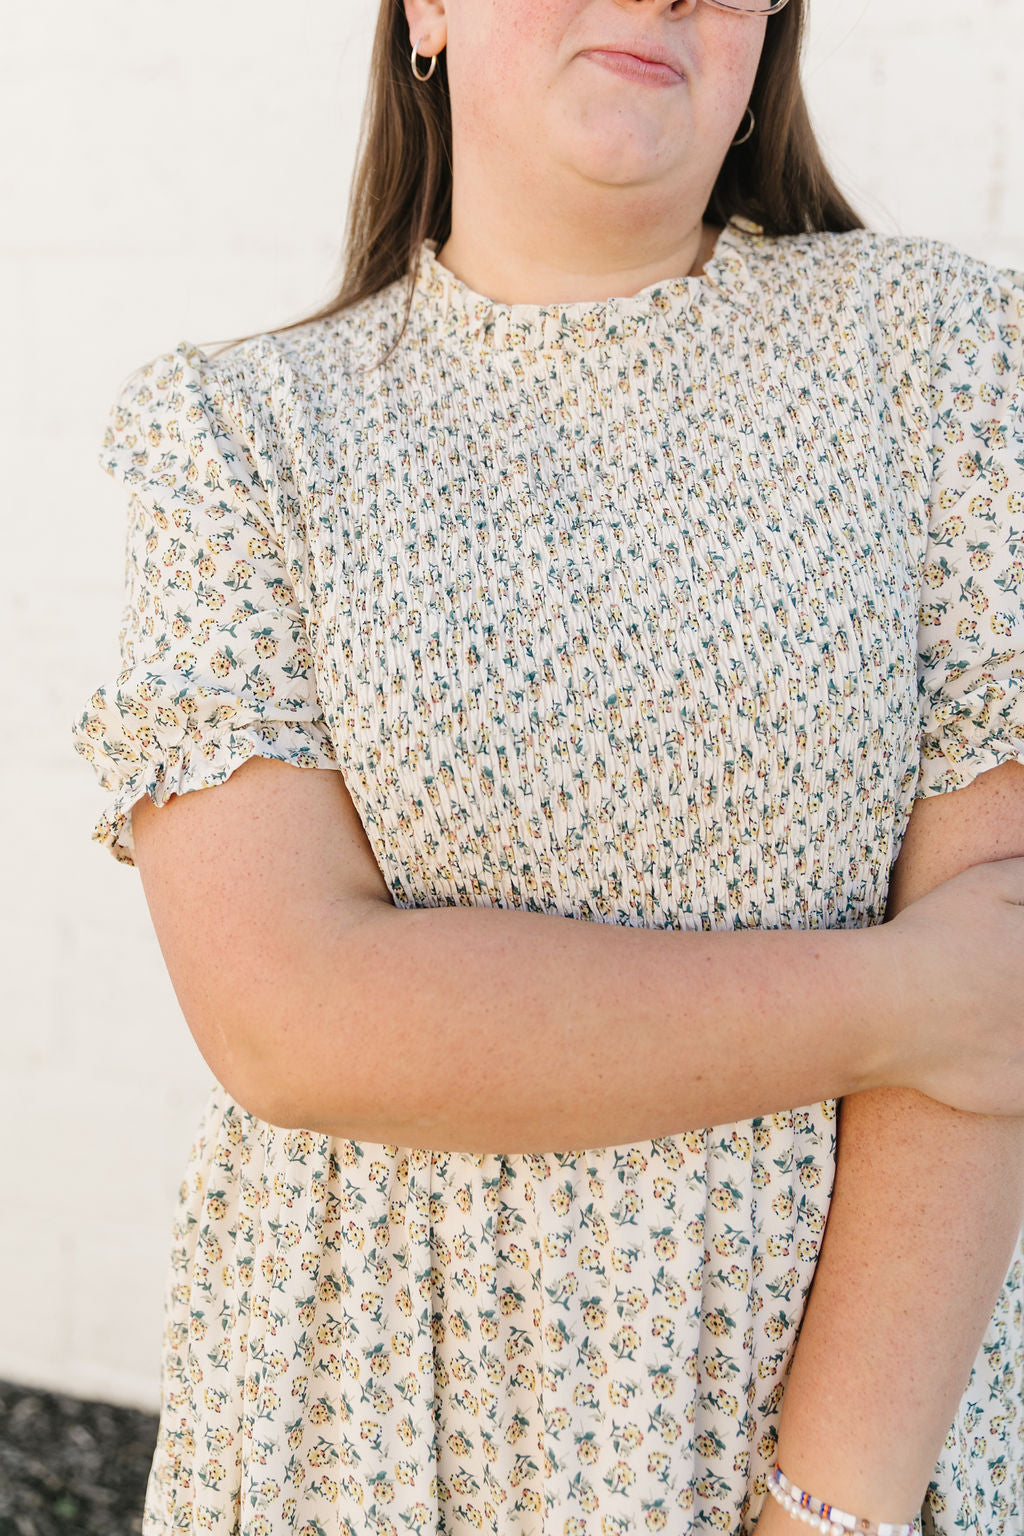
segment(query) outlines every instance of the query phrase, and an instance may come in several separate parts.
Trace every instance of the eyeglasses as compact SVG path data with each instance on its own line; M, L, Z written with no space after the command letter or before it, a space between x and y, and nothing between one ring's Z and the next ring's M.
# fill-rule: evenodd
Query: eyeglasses
M750 14L773 14L781 10L787 4L787 0L705 0L706 3L727 11Z

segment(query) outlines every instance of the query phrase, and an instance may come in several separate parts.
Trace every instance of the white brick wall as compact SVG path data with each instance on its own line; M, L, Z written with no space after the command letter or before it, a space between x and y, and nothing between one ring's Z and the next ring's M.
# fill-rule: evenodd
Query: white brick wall
M1020 68L1024 50L1024 6L1014 0L811 0L812 23L804 70L805 87L816 129L834 174L867 224L894 232L935 235L989 261L1024 268L1024 101L1020 89Z
M9 298L0 400L7 492L2 648L8 716L2 772L8 873L2 889L5 987L0 1209L0 1376L149 1408L157 1407L162 1296L173 1202L210 1078L176 1007L137 880L88 838L102 796L68 744L69 721L95 685L111 673L121 598L123 496L95 465L103 419L116 387L132 367L183 339L204 343L283 323L322 300L335 274L376 0L202 2L40 0L11 14L0 66L0 127L20 156L6 174L0 291ZM1018 0L816 0L805 73L814 120L842 186L866 220L880 228L938 235L990 260L1024 268L1024 102L1010 75L1024 52L1024 12Z

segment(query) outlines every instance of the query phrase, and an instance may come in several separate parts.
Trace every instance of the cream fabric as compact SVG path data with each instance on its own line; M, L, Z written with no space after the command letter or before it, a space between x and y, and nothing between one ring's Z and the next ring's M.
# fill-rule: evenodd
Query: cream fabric
M497 905L609 923L690 928L859 926L883 919L888 879L914 796L952 791L996 763L1024 757L1024 442L1024 275L992 268L938 241L861 232L778 238L733 219L703 272L602 302L507 306L471 291L422 247L407 330L381 367L405 310L401 283L330 319L240 344L216 359L187 342L136 370L113 403L100 461L128 492L127 591L120 664L74 722L75 742L110 794L96 838L130 863L132 804L219 783L254 753L343 774L397 905ZM828 1209L835 1155L833 1102L633 1145L534 1156L371 1145L267 1126L214 1084L181 1184L166 1301L163 1411L143 1533L566 1536L750 1530L763 1500L783 1386ZM924 1524L944 1535L1022 1536L1023 1253L1018 1249L930 1490Z

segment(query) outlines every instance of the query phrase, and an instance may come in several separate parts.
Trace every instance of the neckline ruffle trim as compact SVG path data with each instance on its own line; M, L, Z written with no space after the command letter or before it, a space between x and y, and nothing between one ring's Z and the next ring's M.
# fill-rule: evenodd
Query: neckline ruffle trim
M635 338L648 339L688 318L701 322L704 310L723 301L748 314L755 308L757 292L744 255L750 240L764 235L762 225L734 215L722 230L701 274L659 280L632 295L556 304L502 303L473 290L437 259L437 241L424 240L418 260L410 321L418 333L435 344L441 341L502 352L552 349L583 352Z

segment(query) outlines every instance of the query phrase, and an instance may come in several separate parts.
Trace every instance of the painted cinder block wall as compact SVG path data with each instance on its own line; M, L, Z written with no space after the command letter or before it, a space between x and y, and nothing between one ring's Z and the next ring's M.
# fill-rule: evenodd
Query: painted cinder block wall
M0 373L5 480L3 646L6 722L2 760L6 877L1 883L4 992L0 1121L0 1377L147 1409L157 1407L162 1298L173 1203L210 1080L169 987L137 877L89 840L103 795L69 746L69 719L113 668L121 598L124 515L122 492L95 465L106 408L128 371L183 339L203 344L284 323L323 301L336 268L377 0L260 0L94 1L44 0L9 17L0 65L0 105L8 150L0 263L6 365ZM1024 97L1019 90L1024 11L1019 0L814 0L804 74L814 121L842 187L871 226L937 236L998 264L1024 268Z

